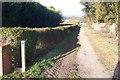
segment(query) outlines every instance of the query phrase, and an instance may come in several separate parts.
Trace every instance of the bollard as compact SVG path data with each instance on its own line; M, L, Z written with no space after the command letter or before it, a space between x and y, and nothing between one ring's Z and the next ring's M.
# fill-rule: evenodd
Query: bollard
M11 60L10 56L11 58L10 53L10 45L8 44L0 44L0 76L4 76L3 75L8 73L11 72L12 66Z
M21 41L21 52L22 64L22 72L25 72L26 62L25 49L25 41L23 41L25 40Z

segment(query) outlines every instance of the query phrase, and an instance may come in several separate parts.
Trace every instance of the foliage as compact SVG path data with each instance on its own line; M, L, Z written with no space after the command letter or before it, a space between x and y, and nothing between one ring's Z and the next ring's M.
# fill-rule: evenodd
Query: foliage
M22 73L21 74L21 70L14 71L14 72L7 75L5 75L1 78L4 79L17 78L42 78L46 75L42 74L42 73L44 69L48 68L48 66L50 66L54 63L49 60L45 60L47 59L43 60L42 60L38 62L29 68L26 72Z
M19 55L20 52L19 51L20 47L19 49L20 45L20 40L17 38L20 37L21 33L22 35L23 29L17 28L8 28L2 27L1 29L0 27L1 33L1 37L4 38L11 38L11 45L10 43L11 47L11 51L12 63L13 68L14 67L20 64L20 59L17 57L20 57L20 53ZM14 57L15 55L16 57Z
M4 27L8 27L12 26L13 27L17 26L26 27L36 27L51 26L55 26L59 25L59 24L61 21L62 17L60 13L60 11L58 11L52 8L48 8L44 6L39 3L35 2L3 2L2 5L2 22L3 22L2 26Z
M107 15L106 15L104 20L107 21L111 22L109 23L114 23L114 22L118 20L116 20L117 18L117 3L115 2L110 3L112 2L106 2L105 5L107 8Z
M11 44L11 50L12 64L13 68L18 67L19 67L21 63L20 56L21 58L20 51L20 42L21 40L25 40L26 42L26 48L27 56L26 54L27 58L27 62L31 62L30 59L31 58L32 60L32 57L29 56L33 56L33 52L34 53L37 40L37 32L33 31L32 31L28 28L22 29L24 28L17 27L19 28L10 28L2 27L1 30L1 37L6 38L10 38L11 39L10 43L11 41L10 46ZM34 39L33 37L34 35Z
M82 10L86 13L86 17L87 21L96 22L107 22L114 23L116 18L117 18L117 14L115 13L117 13L117 9L115 8L117 8L117 4L119 3L115 2L111 2L113 3L109 2L92 2L94 3L90 2L80 2L86 7Z
M103 21L104 23L104 16L105 16L107 12L106 13L106 8L103 3L97 2L99 3L94 4L95 9L96 7L95 15L96 13L96 18L98 22L102 22Z

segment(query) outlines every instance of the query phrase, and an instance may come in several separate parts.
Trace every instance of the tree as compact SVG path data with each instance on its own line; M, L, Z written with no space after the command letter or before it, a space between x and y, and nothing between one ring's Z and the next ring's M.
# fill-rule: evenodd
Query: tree
M94 6L96 10L95 9L96 20L97 18L97 23L102 22L104 22L104 17L105 17L107 12L106 11L106 6L105 8L104 3L98 2L94 4Z
M105 22L114 23L116 19L118 14L117 13L118 10L116 9L117 3L115 2L110 3L112 2L99 2L93 3L95 2L91 3L93 2L82 2L82 3L85 7L83 10L86 14L87 15L89 20L93 22L97 22L97 23L101 22Z
M115 2L110 3L112 2L106 2L105 5L107 7L106 12L107 10L107 15L106 15L104 20L107 22L112 23L114 23L117 17L117 16L116 12L117 13L116 9L117 3Z
M82 4L86 7L82 10L86 13L86 16L84 16L86 20L86 21L90 26L91 24L91 23L95 21L95 9L93 5L93 3L87 2L83 2L80 4Z

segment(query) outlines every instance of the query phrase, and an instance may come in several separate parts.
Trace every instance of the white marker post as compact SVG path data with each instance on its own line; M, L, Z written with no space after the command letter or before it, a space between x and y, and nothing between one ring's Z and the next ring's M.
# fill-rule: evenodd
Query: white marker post
M25 40L21 41L21 53L22 65L22 72L25 72L26 61L25 50L25 41L23 41Z

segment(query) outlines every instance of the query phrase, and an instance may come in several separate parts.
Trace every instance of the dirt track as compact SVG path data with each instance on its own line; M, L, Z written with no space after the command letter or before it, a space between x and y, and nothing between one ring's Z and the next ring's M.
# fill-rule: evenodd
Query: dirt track
M91 44L91 43L88 38L85 34L84 28L81 28L81 31L79 35L81 47L77 54L76 60L77 58L77 63L79 64L78 69L78 75L82 77L83 78L110 78L111 76L106 70L104 66L100 63L96 54Z

